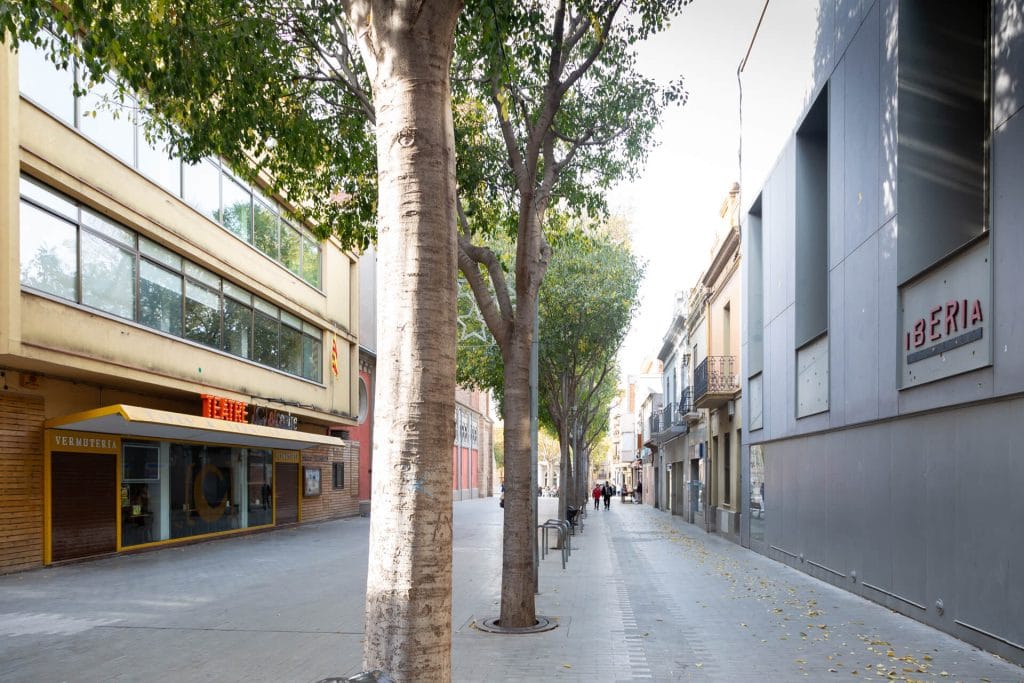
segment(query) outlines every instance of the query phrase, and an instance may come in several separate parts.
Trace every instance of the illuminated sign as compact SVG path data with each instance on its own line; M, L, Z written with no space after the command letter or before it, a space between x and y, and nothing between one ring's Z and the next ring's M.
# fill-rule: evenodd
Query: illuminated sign
M247 411L248 405L243 402L221 397L204 394L202 394L202 417L217 419L233 422L247 423Z

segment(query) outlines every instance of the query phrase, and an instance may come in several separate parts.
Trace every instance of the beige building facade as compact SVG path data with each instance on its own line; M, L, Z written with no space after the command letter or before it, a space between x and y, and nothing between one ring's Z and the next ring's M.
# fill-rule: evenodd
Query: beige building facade
M331 435L354 426L358 413L358 281L355 257L331 241L321 241L291 216L287 205L261 188L244 182L213 158L186 165L146 139L130 104L116 113L101 104L103 84L86 96L73 95L73 74L57 69L28 45L17 54L0 45L0 377L0 573L66 560L358 513L358 447Z

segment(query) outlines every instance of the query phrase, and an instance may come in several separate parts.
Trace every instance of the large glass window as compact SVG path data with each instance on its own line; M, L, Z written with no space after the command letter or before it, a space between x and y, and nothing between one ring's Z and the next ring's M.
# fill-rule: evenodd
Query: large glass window
M77 227L22 200L20 207L21 217L20 245L21 281L23 285L74 301L77 300Z
M278 349L280 342L280 324L277 317L273 317L258 309L255 313L254 360L270 367L277 367Z
M273 497L272 493L273 479L273 464L271 451L250 449L248 453L247 483L248 495L248 527L273 524Z
M248 242L252 242L252 199L250 191L229 177L224 177L223 182L223 200L222 223L225 228L240 238Z
M74 75L73 68L61 69L46 57L44 51L27 42L22 42L19 46L18 58L20 90L23 94L57 118L72 126L75 122L75 100L73 94Z
M300 328L302 323L288 315L281 327L280 350L279 358L280 364L280 369L291 374L302 375L303 365L303 352L302 335Z
M167 513L161 504L160 475L160 444L156 442L127 442L123 443L122 460L121 516L122 528L122 546L131 546L161 540L160 531L162 521Z
M25 286L135 321L153 329L178 336L317 382L322 381L322 330L286 312L149 239L22 176L21 183L21 282Z
M220 299L219 292L191 281L186 281L185 312L185 337L193 341L216 348L220 348Z
M114 315L129 319L135 319L135 257L133 253L84 230L81 236L82 254L82 303Z
M281 235L280 246L280 259L282 264L289 270L296 274L300 274L301 264L301 237L298 231L289 224L282 222L280 231Z
M19 49L19 81L21 93L59 119L88 135L90 139L175 195L181 197L201 213L260 250L314 287L321 288L322 258L320 246L315 239L290 226L282 230L280 225L285 209L275 201L262 195L258 189L233 177L217 159L205 159L194 165L184 164L172 152L167 138L147 130L147 115L141 111L137 98L127 94L122 100L114 81L109 78L88 86L89 91L76 101L74 94L75 64L70 62L67 69L61 69L48 58L45 51L23 42Z
M148 176L173 194L180 196L181 192L181 161L170 153L168 141L164 138L147 133L141 123L138 132L138 143L137 147L139 171Z
M302 241L302 278L317 288L320 286L320 248L314 241L308 238L304 237Z
M104 78L100 83L90 86L90 91L80 100L79 128L102 147L131 165L135 162L134 153L135 127L134 112L136 108L134 100L130 98L122 102L113 83Z
M763 445L750 445L750 499L749 506L751 539L761 542L765 541L766 485L765 479L766 472Z
M239 511L239 501L232 501L231 496L236 479L241 476L241 457L233 458L233 449L229 447L193 444L183 444L171 443L170 448L169 481L170 487L170 538L181 538L240 528Z
M235 355L247 358L251 356L252 346L253 322L253 313L251 305L228 296L224 296L224 350Z
M255 210L255 246L261 251L277 261L280 257L279 250L279 238L278 229L279 221L277 213L267 204L257 200L254 204Z
M313 336L307 333L302 337L303 347L303 367L302 376L309 380L320 381L322 377L322 343L319 336ZM307 332L311 326L306 325Z
M221 175L219 169L209 161L205 160L195 165L183 164L183 198L202 214L214 221L219 220L220 202L220 179Z
M181 275L168 270L143 259L140 265L140 313L139 322L148 326L181 337L182 327L182 294L183 284Z

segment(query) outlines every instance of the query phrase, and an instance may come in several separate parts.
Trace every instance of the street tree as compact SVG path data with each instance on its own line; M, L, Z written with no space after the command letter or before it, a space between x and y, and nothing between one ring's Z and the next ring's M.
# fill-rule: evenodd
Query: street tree
M451 444L454 437L456 244L455 157L449 75L461 0L273 0L74 0L68 4L41 0L0 1L0 32L5 42L30 41L45 48L55 62L67 67L73 59L92 82L114 72L120 91L136 93L150 132L189 162L217 154L248 180L270 185L324 236L333 235L347 247L364 246L376 236L382 269L379 317L383 334L379 350L377 412L379 438L375 440L373 505L366 607L365 667L386 671L398 680L445 681L451 678Z
M458 35L453 83L459 156L459 265L470 286L482 316L502 355L505 428L505 496L500 625L525 628L536 623L532 553L533 535L529 419L529 361L538 293L552 253L545 234L547 213L552 207L600 216L605 209L604 194L616 181L633 176L643 163L663 107L686 97L680 81L662 87L636 70L636 44L664 28L689 0L468 0ZM480 238L502 231L515 236L515 256L506 273L498 256Z

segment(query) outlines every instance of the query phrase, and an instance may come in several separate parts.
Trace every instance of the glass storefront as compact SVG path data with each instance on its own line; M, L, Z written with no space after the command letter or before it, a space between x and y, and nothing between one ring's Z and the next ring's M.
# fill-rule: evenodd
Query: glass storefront
M161 441L125 441L122 448L121 522L123 547L273 524L273 455L269 450Z
M765 542L765 515L766 511L765 496L765 462L763 449L762 445L750 445L750 497L749 504L750 526L751 541Z

